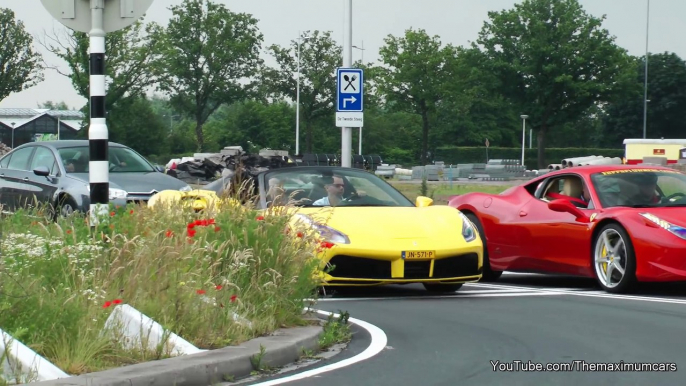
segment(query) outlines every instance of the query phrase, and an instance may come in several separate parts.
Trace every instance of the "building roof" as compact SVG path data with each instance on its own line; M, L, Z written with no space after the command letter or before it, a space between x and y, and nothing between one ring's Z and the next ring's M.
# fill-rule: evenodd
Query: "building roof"
M84 114L77 110L56 110L42 109L20 108L0 108L0 123L9 128L18 129L27 124L43 116L47 115L51 117L60 119L60 123L65 125L77 131L81 130L81 124L85 118Z

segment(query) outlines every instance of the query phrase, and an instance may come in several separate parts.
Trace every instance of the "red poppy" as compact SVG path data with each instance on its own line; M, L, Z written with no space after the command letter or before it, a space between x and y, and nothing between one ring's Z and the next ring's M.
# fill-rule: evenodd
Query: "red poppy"
M235 302L237 298L237 295L233 295L230 297L230 301L232 302Z
M196 230L192 229L188 229L187 231L188 237L194 237L195 233L196 235Z
M195 224L193 223L189 223L187 226L188 229L193 229L195 226Z
M115 304L121 304L122 302L122 300L120 299L116 299L112 302Z
M129 214L133 214L134 212L135 211L131 210L130 209Z
M298 232L297 235L297 237L301 238L305 237L304 236L302 232Z
M202 295L206 293L206 291L201 289L200 289L196 291L198 295Z
M264 220L264 216L261 216L261 215L257 217L256 220L260 221Z
M218 285L214 288L218 289L216 290L220 290L224 287L222 285Z
M72 230L67 230L66 232L67 234L71 234L72 232Z
M203 221L201 220L196 220L195 223L195 225L199 225L197 226L203 225Z
M322 241L321 243L321 247L329 249L333 247L335 244L332 243L327 241Z
M219 227L215 227L214 230L216 232L220 231L222 229Z
M173 231L171 230L167 230L165 234L168 238L173 236Z
M103 308L109 308L107 307L111 306L112 303L110 301L106 301L103 306Z
M113 210L110 214L110 216L115 216L115 212Z
M215 224L215 220L213 219L209 219L208 222L209 225L211 225Z

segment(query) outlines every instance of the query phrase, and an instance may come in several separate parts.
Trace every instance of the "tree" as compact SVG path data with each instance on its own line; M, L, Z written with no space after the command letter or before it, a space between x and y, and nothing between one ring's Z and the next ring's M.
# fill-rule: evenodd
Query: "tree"
M152 53L154 49L154 43L147 35L142 22L139 21L121 30L106 34L106 75L109 79L106 100L106 111L113 110L120 101L129 97L134 98L144 95L147 88L154 84L155 80L153 74L149 69L152 61ZM44 39L41 43L47 50L66 62L69 72L64 71L54 65L48 66L60 74L69 78L78 94L89 100L89 85L90 81L89 64L89 34L68 30L65 37L55 32L51 34L45 33ZM88 101L85 110L88 119L90 110Z
M648 108L646 136L650 138L681 138L686 130L686 62L676 54L667 52L658 54L650 54L648 61ZM603 138L606 143L621 144L624 138L642 138L644 113L644 102L645 56L636 60L637 64L632 80L633 86L633 92L624 94L622 98L608 106Z
M336 80L335 76L336 68L340 66L342 49L331 37L331 31L323 32L315 31L311 34L307 32L303 33L303 37L310 35L308 39L301 42L300 49L300 112L306 135L305 148L307 153L313 153L313 122L318 118L330 116L333 123L333 116L336 93ZM277 68L264 68L263 73L263 80L273 94L297 101L297 46L298 42L294 40L288 48L273 45L268 48L277 63Z
M171 105L176 112L192 117L195 121L195 129L198 151L203 151L204 147L203 125L211 114L223 104L229 104L249 98L254 94L256 83L250 79L256 75L262 62L259 55L263 37L257 26L257 20L248 14L232 12L223 5L207 0L184 0L182 4L170 8L172 16L166 28L155 25L152 32L155 41L160 44L154 67L159 79L159 89L169 95Z
M43 68L41 64L42 56L33 50L32 46L33 40L30 34L25 30L23 22L15 20L15 15L12 10L0 7L0 102L14 92L20 92L39 83L44 79L42 73Z
M65 101L59 102L48 101L43 103L38 104L38 108L42 109L57 110L70 110L69 106L64 102Z
M544 148L546 136L551 130L574 120L595 104L608 101L616 95L615 86L629 68L630 60L625 50L617 46L607 30L600 28L605 16L598 18L586 14L577 0L525 0L520 4L516 4L513 9L489 13L489 21L485 22L474 47L480 47L486 56L489 67L501 80L503 94L521 107L520 113L529 115L528 123L537 131L538 155L538 168L545 168Z
M408 28L403 37L396 37L389 35L385 40L385 45L380 50L380 59L383 65L376 68L376 75L378 83L378 91L382 94L386 104L390 109L418 114L422 120L421 151L420 158L422 166L427 163L430 126L430 121L435 115L437 109L446 96L447 87L446 80L451 78L450 71L452 67L448 63L456 58L456 49L450 45L441 48L441 42L437 36L431 37L422 29L416 31Z

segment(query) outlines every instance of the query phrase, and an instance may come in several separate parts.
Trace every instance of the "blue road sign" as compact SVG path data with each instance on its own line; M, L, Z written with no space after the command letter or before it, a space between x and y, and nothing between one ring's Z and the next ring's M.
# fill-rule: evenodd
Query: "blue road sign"
M363 112L363 69L347 68L337 68L337 111L342 112Z

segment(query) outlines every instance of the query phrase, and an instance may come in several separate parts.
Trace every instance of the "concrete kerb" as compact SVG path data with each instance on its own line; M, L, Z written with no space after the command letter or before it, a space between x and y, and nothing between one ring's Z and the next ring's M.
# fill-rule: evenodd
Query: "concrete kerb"
M271 367L282 367L297 362L303 355L304 350L319 351L319 339L324 327L320 326L309 326L281 329L267 336L255 338L240 345L205 351L200 353L141 363L108 370L60 379L31 383L42 386L120 386L205 386L239 379L250 375L255 370L252 359L264 352L260 360L260 365ZM315 314L311 317L321 321L324 317Z

